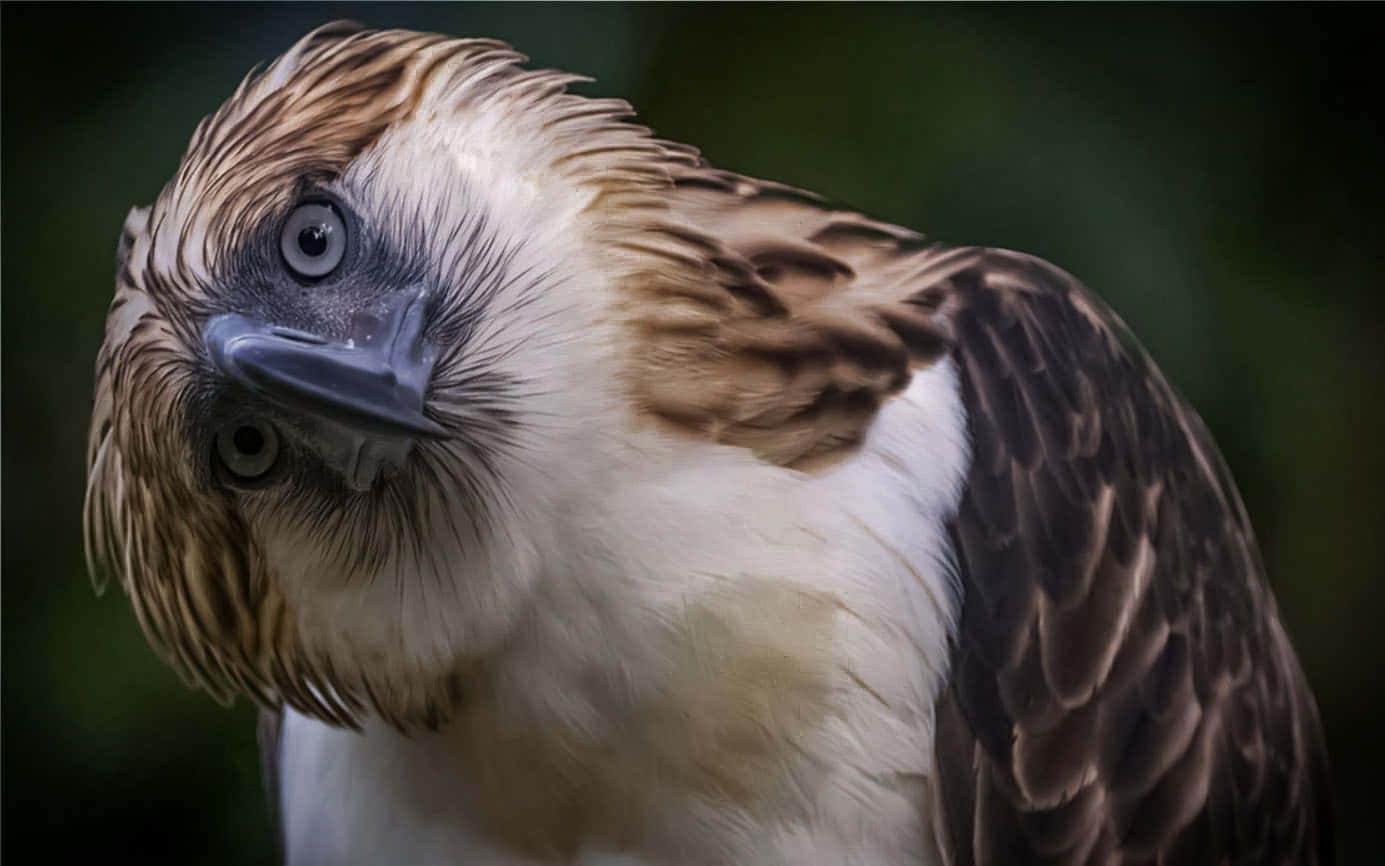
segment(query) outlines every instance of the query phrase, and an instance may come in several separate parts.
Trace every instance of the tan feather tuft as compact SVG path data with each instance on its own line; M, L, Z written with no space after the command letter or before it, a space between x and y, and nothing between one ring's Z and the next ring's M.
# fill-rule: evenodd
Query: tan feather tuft
M905 387L913 369L942 357L950 343L940 285L974 258L974 253L926 246L918 235L828 206L809 193L700 166L678 170L664 196L668 209L663 221L620 247L638 258L625 280L635 352L631 367L631 388L637 413L690 434L753 450L767 461L803 468L843 454L860 441L882 403Z

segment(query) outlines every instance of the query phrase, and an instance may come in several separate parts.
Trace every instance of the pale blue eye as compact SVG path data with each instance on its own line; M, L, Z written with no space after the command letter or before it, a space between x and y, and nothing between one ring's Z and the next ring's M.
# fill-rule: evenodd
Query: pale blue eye
M346 228L343 220L334 207L324 203L307 203L299 206L291 213L281 233L281 252L288 267L299 277L314 279L327 275L338 266L344 257L346 249Z
M264 420L242 418L221 428L216 435L216 448L219 457L228 470L239 480L254 480L266 474L275 464L279 451L279 441L276 429Z

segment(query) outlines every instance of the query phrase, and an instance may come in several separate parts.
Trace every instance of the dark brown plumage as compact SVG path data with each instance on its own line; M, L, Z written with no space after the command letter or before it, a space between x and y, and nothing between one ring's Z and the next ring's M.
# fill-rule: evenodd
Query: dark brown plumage
M953 863L1154 863L1323 864L1333 862L1326 756L1314 701L1275 612L1253 534L1228 472L1200 419L1169 386L1117 317L1064 273L1029 257L995 252L950 279L948 289L958 300L955 347L974 450L966 493L952 529L964 595L950 685L940 706L936 750Z

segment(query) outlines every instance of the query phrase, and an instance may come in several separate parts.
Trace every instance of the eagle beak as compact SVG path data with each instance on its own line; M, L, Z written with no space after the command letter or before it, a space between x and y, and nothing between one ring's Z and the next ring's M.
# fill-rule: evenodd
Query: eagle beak
M448 432L424 414L424 396L435 358L421 339L424 314L423 292L403 292L391 298L383 307L356 317L350 340L336 343L303 331L261 323L240 314L222 314L209 320L202 336L212 362L229 379L287 409L305 411L369 435L402 438L417 437L444 438Z

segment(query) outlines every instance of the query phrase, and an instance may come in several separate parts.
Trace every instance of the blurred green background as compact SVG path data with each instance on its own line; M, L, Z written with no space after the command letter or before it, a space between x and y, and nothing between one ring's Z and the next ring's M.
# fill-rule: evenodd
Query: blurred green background
M1044 256L1077 274L1114 304L1209 422L1244 493L1284 615L1321 704L1334 760L1343 862L1365 862L1378 852L1379 820L1368 813L1385 760L1380 729L1384 632L1385 351L1382 347L1385 181L1380 50L1385 34L1371 8L1113 7L246 6L34 7L3 6L3 180L3 854L15 862L85 862L128 853L145 863L266 863L272 840L260 789L250 706L225 709L186 689L148 650L119 591L97 600L84 575L79 524L92 365L112 287L113 250L126 208L156 196L199 118L214 109L253 64L276 55L309 27L334 17L508 39L540 64L595 75L586 93L626 96L661 135L696 144L719 166L811 188L940 239L1018 248Z

